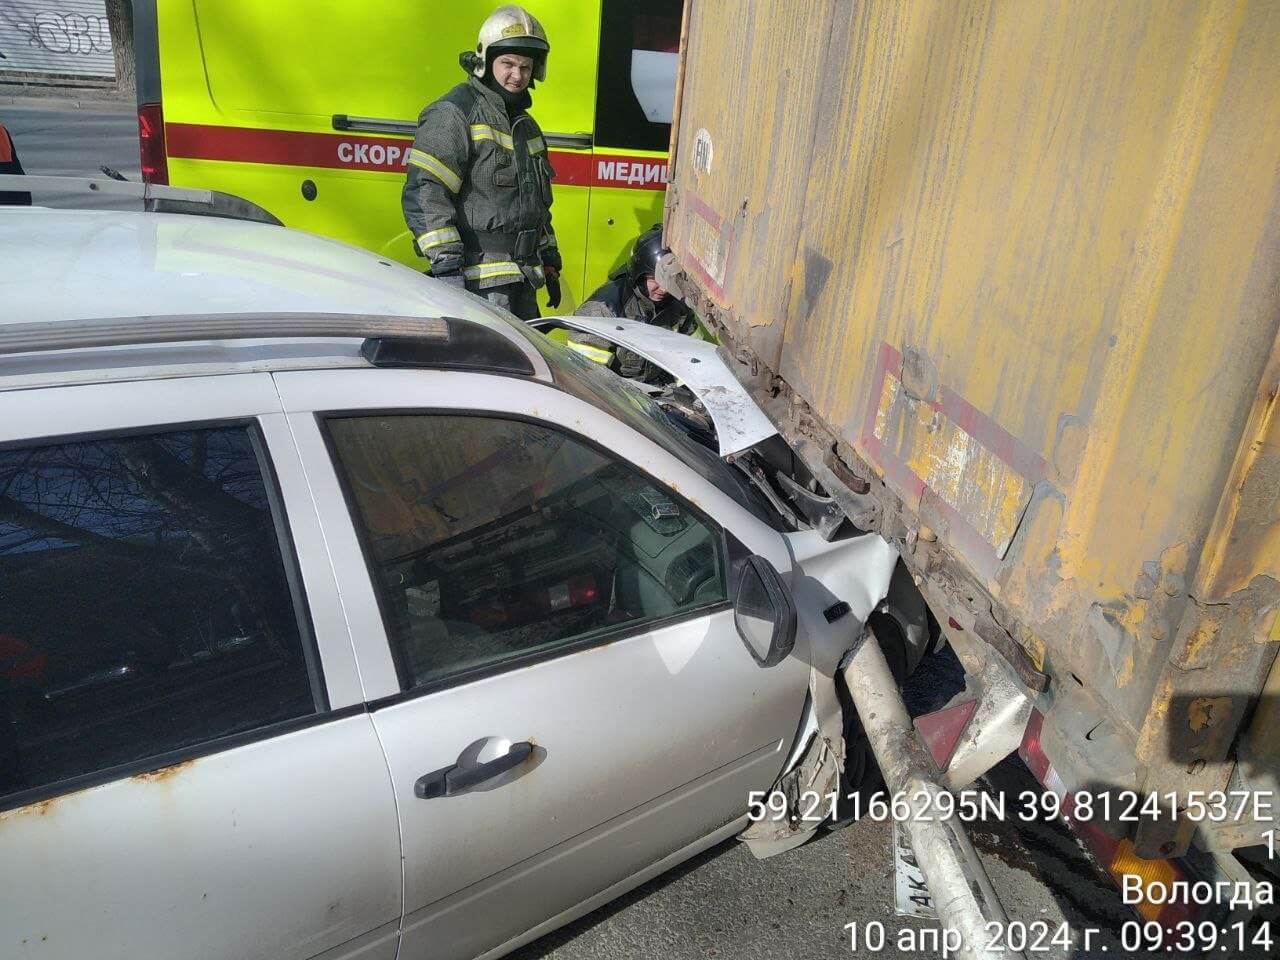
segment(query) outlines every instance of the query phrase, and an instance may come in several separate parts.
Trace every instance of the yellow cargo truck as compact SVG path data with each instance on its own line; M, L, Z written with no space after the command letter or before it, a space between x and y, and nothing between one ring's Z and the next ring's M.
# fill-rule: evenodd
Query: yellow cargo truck
M786 438L853 522L896 543L963 664L970 687L949 711L916 723L950 786L962 785L1017 748L1113 873L1141 888L1177 877L1190 847L1238 878L1241 858L1275 865L1280 797L1280 416L1280 4L1266 0L1007 2L717 0L687 4L666 210L667 277L712 325ZM1145 900L1141 914L1168 920L1177 911Z

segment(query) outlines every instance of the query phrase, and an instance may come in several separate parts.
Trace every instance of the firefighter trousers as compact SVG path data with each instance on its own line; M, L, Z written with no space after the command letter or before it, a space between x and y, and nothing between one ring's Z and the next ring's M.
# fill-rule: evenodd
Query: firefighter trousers
M499 286L481 290L475 289L468 283L468 289L499 307L507 310L523 321L529 321L540 317L540 311L537 302L536 292L529 283L521 282Z

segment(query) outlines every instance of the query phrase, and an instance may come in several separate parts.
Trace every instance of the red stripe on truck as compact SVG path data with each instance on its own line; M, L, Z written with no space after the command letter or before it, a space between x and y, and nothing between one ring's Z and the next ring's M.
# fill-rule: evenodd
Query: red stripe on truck
M170 122L164 125L169 158L192 159L393 173L402 174L411 140L401 137L358 136ZM643 158L582 152L550 151L558 185L601 186L664 191L669 178L666 158Z

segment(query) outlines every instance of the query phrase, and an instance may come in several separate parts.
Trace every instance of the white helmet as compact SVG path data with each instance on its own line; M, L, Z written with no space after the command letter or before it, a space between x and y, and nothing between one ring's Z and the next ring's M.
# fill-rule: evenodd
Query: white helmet
M521 7L513 4L506 4L497 8L481 25L474 57L465 55L473 74L480 78L484 77L492 57L504 52L511 52L531 57L534 61L533 81L545 80L547 56L550 48L544 28L538 20Z

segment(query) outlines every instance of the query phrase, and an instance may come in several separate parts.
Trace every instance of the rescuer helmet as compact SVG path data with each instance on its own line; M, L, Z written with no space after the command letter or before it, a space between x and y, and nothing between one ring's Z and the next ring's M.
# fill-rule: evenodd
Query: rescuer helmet
M547 58L550 47L544 28L538 20L521 7L513 4L506 4L497 8L481 25L474 54L466 51L459 59L463 66L479 78L484 78L493 59L505 52L531 57L534 62L532 78L535 82L545 80Z
M662 224L656 224L638 237L633 248L630 264L630 274L633 283L639 284L645 276L654 277L658 260L665 252L662 241Z

